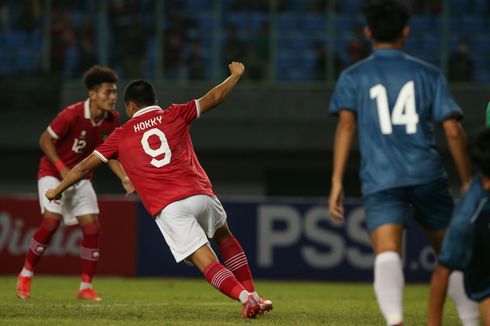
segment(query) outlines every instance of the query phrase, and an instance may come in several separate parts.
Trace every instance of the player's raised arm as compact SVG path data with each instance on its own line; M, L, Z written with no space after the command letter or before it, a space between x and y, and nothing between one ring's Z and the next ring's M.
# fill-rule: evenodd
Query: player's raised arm
M39 142L40 147L46 156L53 164L59 172L62 178L68 173L69 169L59 157L54 144L54 139L46 129L40 137Z
M340 220L344 218L343 199L343 177L353 139L356 131L356 118L355 113L347 110L343 110L339 112L339 120L337 126L334 142L333 164L332 181L331 190L328 201L330 216L336 220Z
M221 83L212 89L205 95L199 99L199 105L201 114L206 112L212 109L221 103L227 96L235 86L241 77L244 72L245 68L243 64L239 62L233 62L229 64L230 76Z
M471 166L469 156L467 149L467 139L464 131L458 119L454 118L449 118L444 121L442 125L446 135L447 143L456 166L461 180L463 192L466 189L471 181Z
M72 168L57 187L53 189L48 189L45 195L50 200L60 199L62 192L74 184L82 179L88 173L103 162L99 157L92 153L82 161Z

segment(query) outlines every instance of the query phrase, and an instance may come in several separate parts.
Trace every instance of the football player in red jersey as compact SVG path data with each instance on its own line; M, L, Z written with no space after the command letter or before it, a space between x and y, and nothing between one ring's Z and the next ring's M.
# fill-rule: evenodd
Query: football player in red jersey
M92 280L99 257L98 240L100 225L98 219L99 212L96 196L90 180L92 175L88 174L79 182L68 190L60 201L48 201L44 195L47 189L56 186L67 173L78 163L88 156L119 124L120 116L115 109L117 94L116 83L118 79L114 71L109 68L100 66L93 66L84 74L84 83L88 90L89 98L69 106L60 112L52 121L40 138L40 146L44 153L39 165L38 176L38 185L40 205L43 219L41 224L33 235L25 261L24 266L18 278L17 287L17 297L24 299L30 298L30 286L34 269L49 244L51 238L60 224L62 217L65 225L79 224L83 234L80 250L82 280L77 298L96 301L101 300L92 287ZM120 178L127 193L133 192L134 188L117 160L110 160L109 165L116 175Z
M192 121L221 103L235 86L244 72L244 66L238 62L232 62L229 66L231 76L199 99L190 101L184 104L174 104L164 110L158 106L152 85L143 80L134 81L126 88L124 98L127 114L131 119L109 136L105 143L100 146L88 157L71 170L57 187L47 191L46 195L49 200L61 198L61 193L70 186L80 180L95 167L112 159L118 159L126 171L145 207L154 218L177 262L186 261L191 263L199 269L209 283L231 298L243 303L242 318L253 318L272 309L272 302L262 298L257 294L246 256L240 244L230 231L227 224L227 216L194 152L190 136L190 128ZM215 239L225 264L220 263L216 255L210 247L208 238Z

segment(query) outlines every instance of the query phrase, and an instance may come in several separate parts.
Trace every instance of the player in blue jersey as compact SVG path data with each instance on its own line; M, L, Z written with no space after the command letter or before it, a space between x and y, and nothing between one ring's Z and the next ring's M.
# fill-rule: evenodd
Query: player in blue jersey
M408 21L410 16L410 8L403 0L370 0L362 7L368 25L364 29L365 36L372 41L374 54L342 72L332 96L329 111L339 117L335 136L331 192L328 201L330 217L339 220L344 218L342 180L352 142L357 128L362 161L360 174L367 227L376 256L374 264L374 289L380 309L389 325L398 325L403 323L402 303L404 280L401 256L402 248L402 234L407 223L409 208L414 206L416 220L425 230L436 251L440 248L446 227L449 223L453 204L448 187L447 176L436 147L433 135L433 123L442 125L453 158L460 176L463 188L467 187L471 179L470 165L466 150L466 136L459 121L462 116L461 110L451 97L445 78L437 68L402 52L403 44L409 33ZM477 307L469 301L461 289L453 298L464 325L471 325L478 317ZM462 274L459 275L449 286L462 289Z
M432 282L429 312L429 325L440 325L443 305L446 292L448 276L453 269L464 271L464 280L466 292L471 299L479 302L481 316L484 325L490 326L490 196L490 128L477 134L471 147L472 158L479 172L475 175L469 188L463 195L455 208L451 222L443 243L439 258L439 263L434 273L435 282Z

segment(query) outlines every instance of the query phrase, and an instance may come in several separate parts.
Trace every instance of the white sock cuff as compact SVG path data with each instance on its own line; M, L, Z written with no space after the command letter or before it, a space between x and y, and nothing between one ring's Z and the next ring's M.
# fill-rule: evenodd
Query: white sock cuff
M463 273L460 271L454 271L450 273L448 281L448 296L453 297L461 292L461 289L464 289L464 284L462 287L463 281Z
M375 256L375 263L383 263L387 261L400 260L402 260L401 259L400 255L396 252L392 251L389 251L381 253Z
M27 269L24 267L21 271L20 275L24 277L33 277L34 272Z
M388 251L376 255L374 270L374 288L379 307L388 325L396 325L403 321L403 295L404 279L401 258L399 254L393 251Z
M471 318L461 319L462 325L465 326L480 326L480 319L479 315L478 315Z
M467 297L464 287L464 277L462 271L454 271L450 274L449 278L448 291L447 289L448 294L454 302L456 306L460 320L464 326L470 326L479 325L479 316L478 307L476 302L472 301Z
M92 288L92 283L85 282L81 282L80 286L80 290L83 290Z
M242 304L246 302L247 302L248 298L249 297L251 293L245 290L242 290L240 294L239 295L239 300Z
M403 322L403 318L401 313L392 313L386 316L387 325L397 325Z

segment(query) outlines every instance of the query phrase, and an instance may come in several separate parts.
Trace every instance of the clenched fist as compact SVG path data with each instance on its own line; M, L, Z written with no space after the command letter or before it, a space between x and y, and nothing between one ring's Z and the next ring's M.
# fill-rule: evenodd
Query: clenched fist
M243 64L239 62L233 62L229 64L229 68L230 72L232 75L237 75L239 78L244 72L245 68Z

